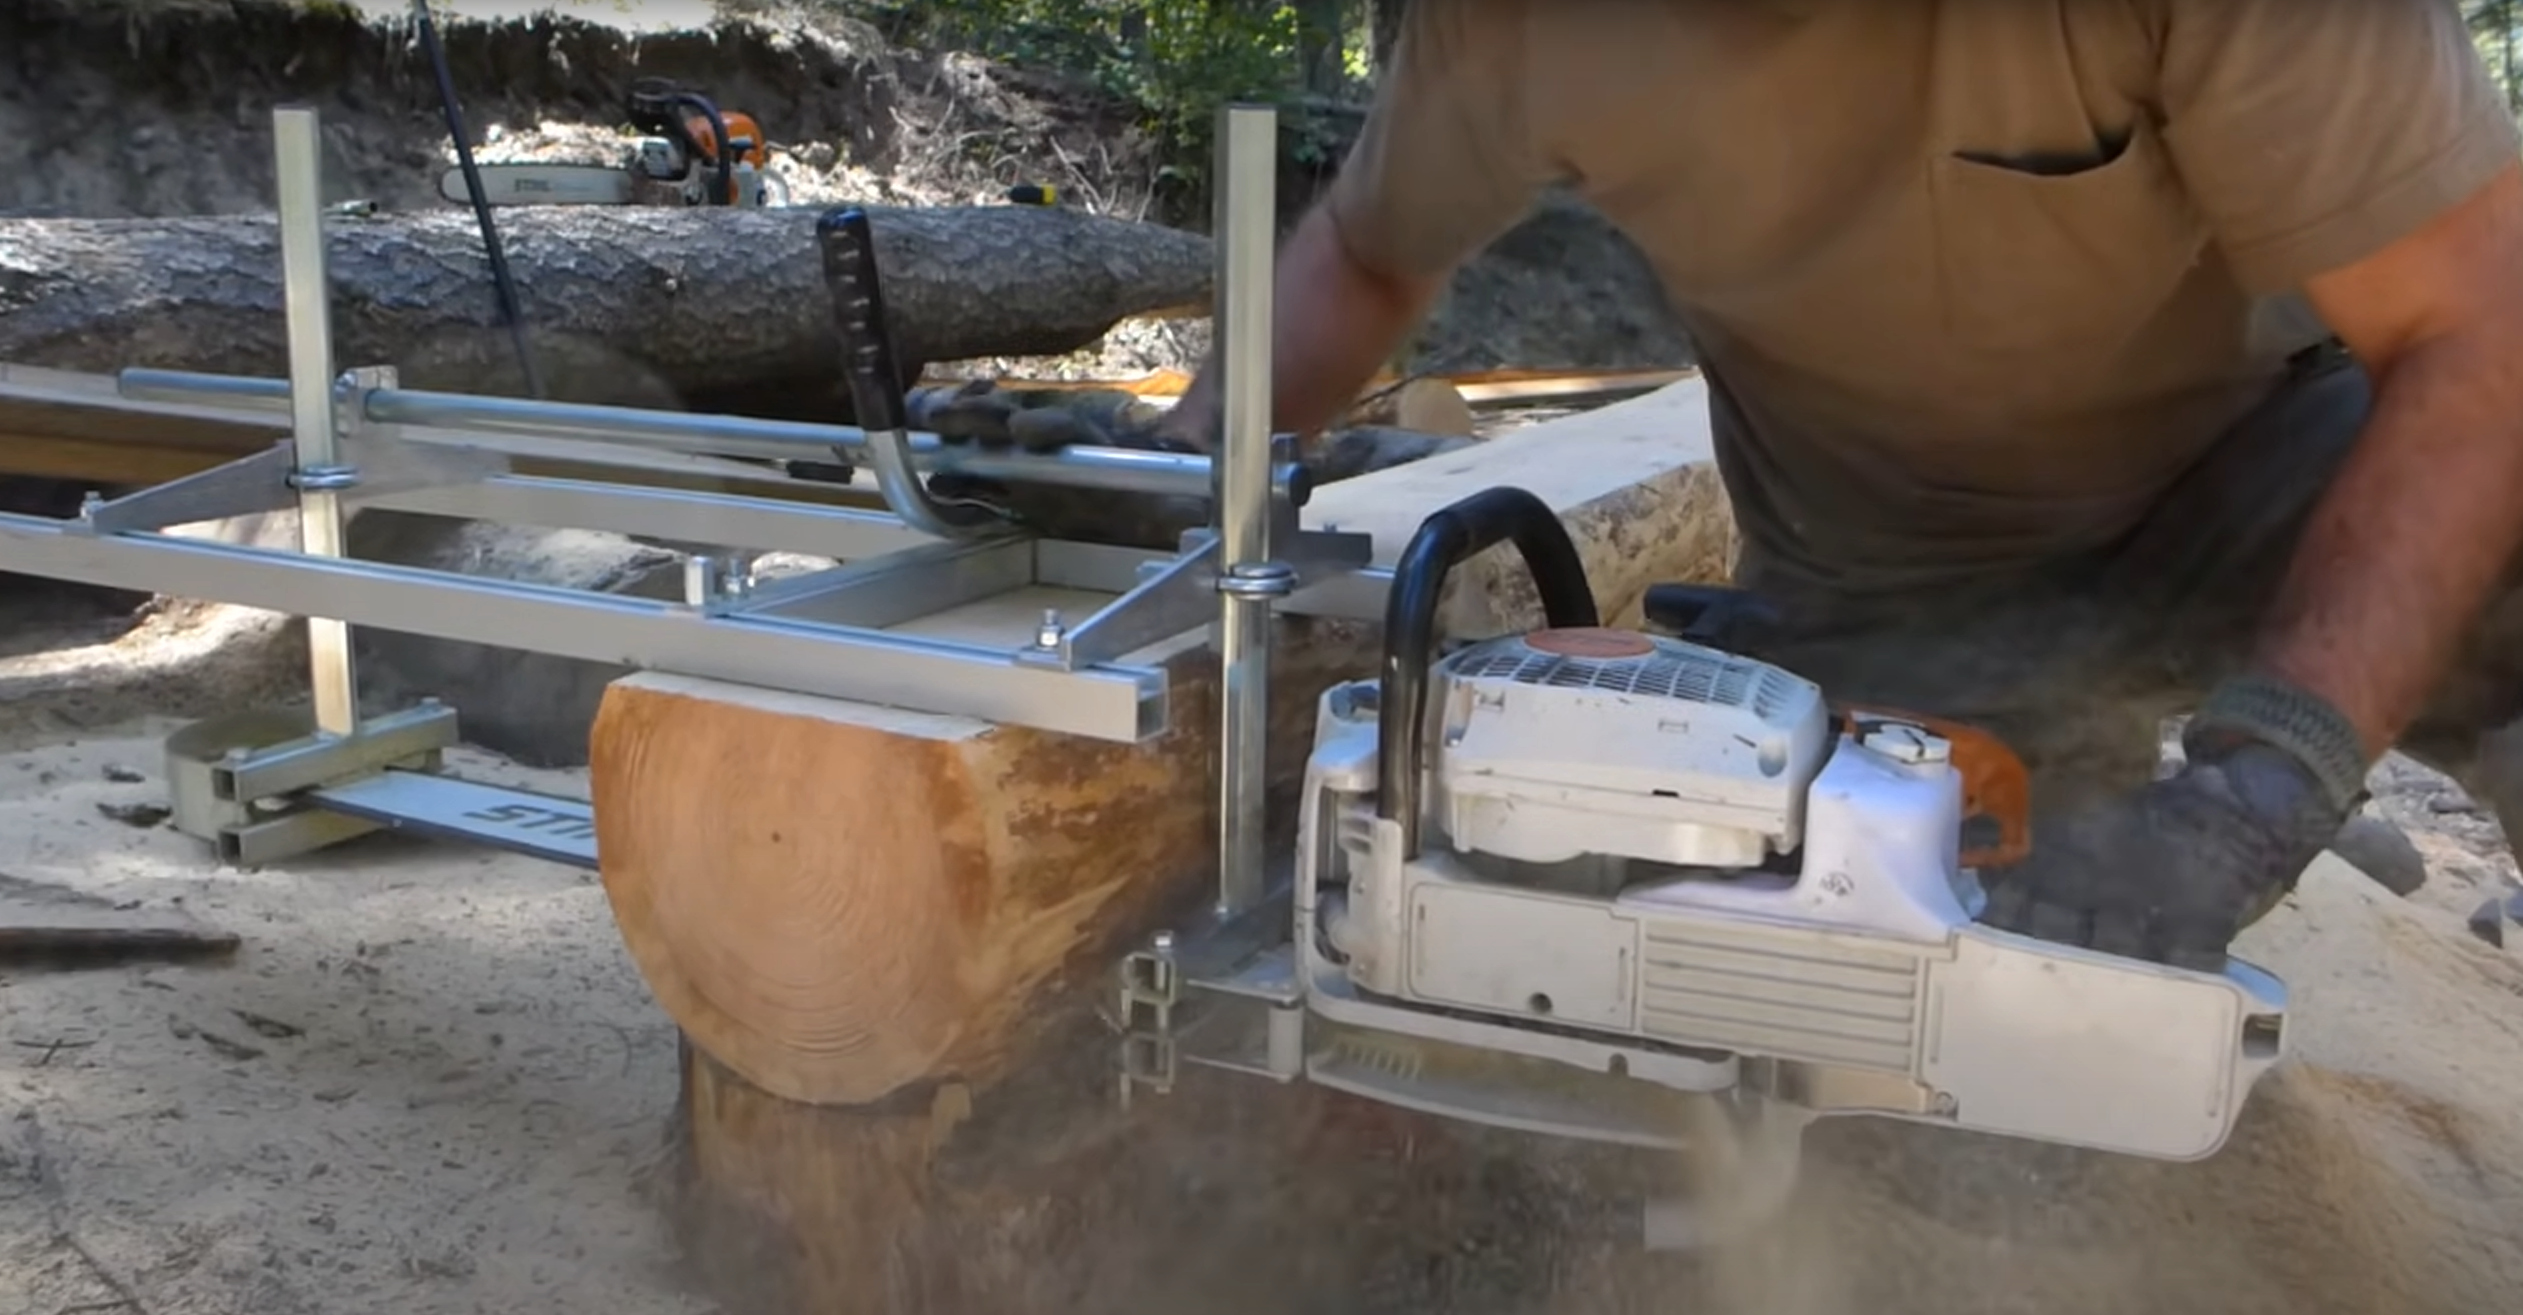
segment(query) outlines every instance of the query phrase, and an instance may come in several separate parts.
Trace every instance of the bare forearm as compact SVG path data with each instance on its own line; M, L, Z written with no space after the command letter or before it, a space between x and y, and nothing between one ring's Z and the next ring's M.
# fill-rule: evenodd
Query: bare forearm
M2356 725L2369 755L2380 756L2420 712L2523 541L2523 334L2501 325L2484 325L2411 348L2377 373L2374 408L2362 438L2308 523L2259 644L2259 666L2325 697Z
M1353 400L1425 312L1438 285L1405 283L1366 270L1349 257L1328 214L1319 208L1302 220L1278 253L1273 296L1272 369L1273 425L1280 432L1311 433L1331 423ZM1177 437L1204 447L1218 415L1219 360L1212 357L1175 410Z

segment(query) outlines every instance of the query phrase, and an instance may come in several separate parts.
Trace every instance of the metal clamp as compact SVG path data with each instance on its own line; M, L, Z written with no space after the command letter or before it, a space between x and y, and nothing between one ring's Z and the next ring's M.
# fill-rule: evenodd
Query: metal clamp
M333 463L318 465L298 465L285 477L288 486L302 493L337 493L349 491L360 484L360 473L357 467L345 464Z
M1178 1045L1174 1027L1174 1011L1181 998L1182 979L1172 932L1156 932L1147 948L1125 955L1119 968L1118 1011L1120 1078L1117 1095L1120 1106L1128 1108L1136 1091L1143 1087L1160 1095L1171 1094L1178 1072Z
M705 616L728 616L749 603L754 588L755 564L751 553L735 551L723 553L686 553L683 558L682 600L685 607Z
M1240 602L1262 607L1274 599L1286 597L1293 592L1297 577L1295 570L1287 563L1278 560L1238 564L1216 582L1216 590Z

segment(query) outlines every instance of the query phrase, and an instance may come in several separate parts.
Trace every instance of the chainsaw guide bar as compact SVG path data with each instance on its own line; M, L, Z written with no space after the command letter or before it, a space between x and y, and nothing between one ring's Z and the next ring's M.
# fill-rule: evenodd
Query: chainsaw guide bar
M598 166L522 164L477 165L485 200L491 205L536 205L565 204L629 205L634 201L634 179L628 170ZM458 203L469 203L470 196L464 171L460 167L447 169L441 176L439 190L443 198Z

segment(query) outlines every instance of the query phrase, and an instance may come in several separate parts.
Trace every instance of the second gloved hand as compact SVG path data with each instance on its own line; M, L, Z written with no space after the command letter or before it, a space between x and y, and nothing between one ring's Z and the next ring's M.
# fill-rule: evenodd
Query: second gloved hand
M932 432L944 440L1046 453L1077 445L1110 446L1175 451L1193 450L1165 432L1166 411L1127 391L1112 389L1008 389L986 378L957 385L935 385L912 389L906 401L909 427Z
M2067 824L2062 834L2039 836L2032 856L1997 879L1983 921L2002 930L2201 971L2222 971L2231 939L2275 906L2344 823L2345 814L2301 761L2278 747L2248 741L2193 748L2184 769Z

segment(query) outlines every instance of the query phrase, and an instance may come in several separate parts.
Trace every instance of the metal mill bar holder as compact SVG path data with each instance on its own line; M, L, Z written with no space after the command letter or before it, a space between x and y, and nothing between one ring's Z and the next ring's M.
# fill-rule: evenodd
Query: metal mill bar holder
M310 558L344 558L346 517L338 491L352 478L340 467L331 339L330 290L324 245L321 181L322 137L318 112L307 106L282 106L273 111L278 223L282 248L295 467L290 482L298 489L302 547ZM337 618L306 617L315 724L323 735L349 736L359 729L356 678L349 623Z
M1218 914L1231 918L1259 904L1264 892L1269 673L1273 603L1293 591L1293 569L1271 558L1272 342L1276 219L1277 115L1270 107L1237 104L1220 111L1218 189L1214 199L1218 298L1215 328L1220 365L1221 429L1212 466L1220 607L1219 877Z
M644 450L764 460L827 460L837 446L864 460L870 438L860 427L400 389L385 386L358 394L352 419L418 431L406 436L420 442L451 443L450 431L536 440L597 442ZM1075 447L1049 453L1003 452L948 444L933 434L913 430L909 440L917 465L978 478L1159 495L1207 497L1214 493L1211 461L1203 456L1110 447ZM259 412L285 412L293 396L289 380L131 367L117 376L119 394L130 400ZM1309 489L1301 466L1285 462L1272 467L1273 488L1302 504Z

